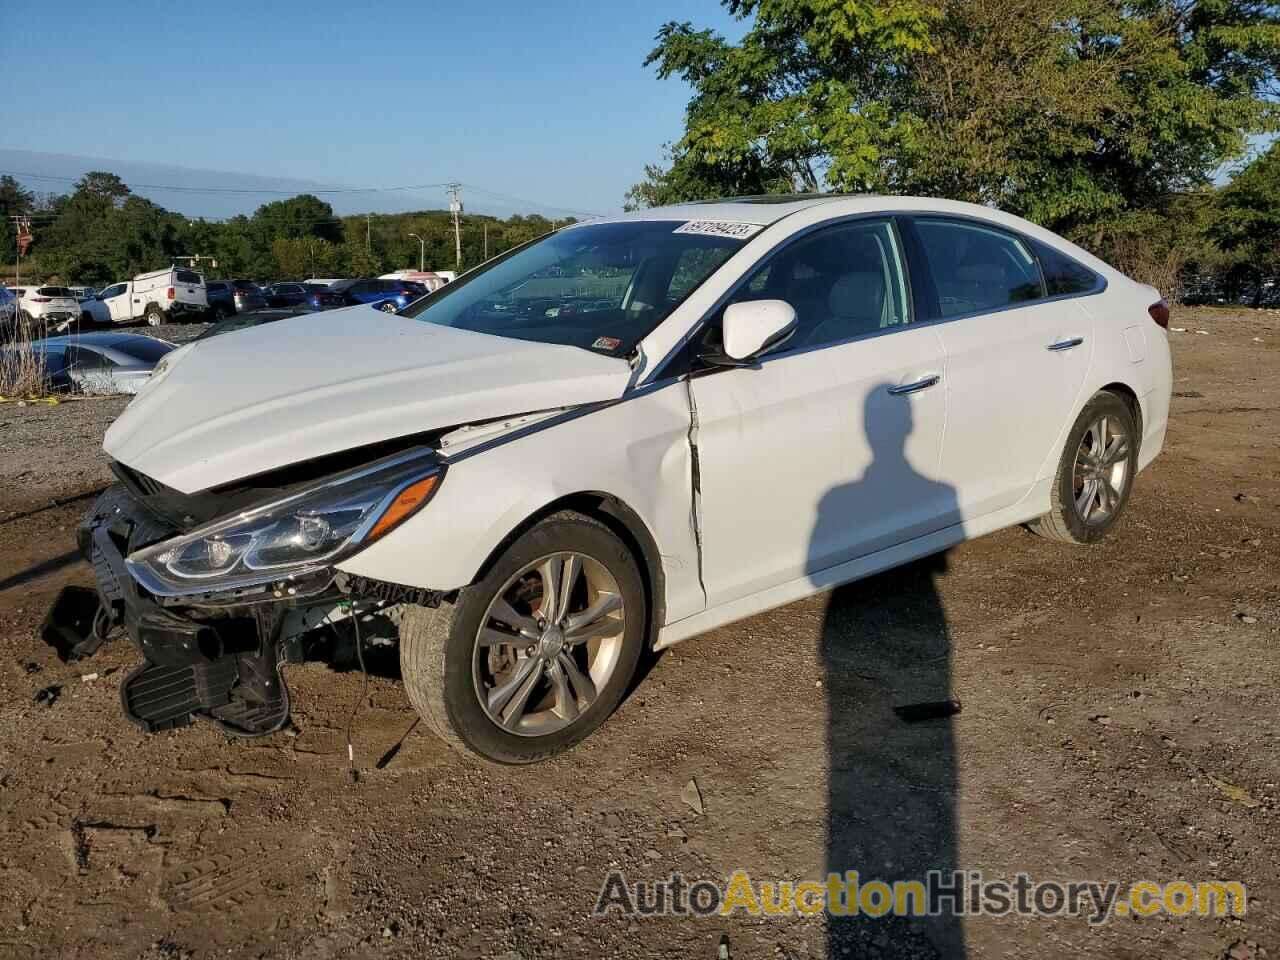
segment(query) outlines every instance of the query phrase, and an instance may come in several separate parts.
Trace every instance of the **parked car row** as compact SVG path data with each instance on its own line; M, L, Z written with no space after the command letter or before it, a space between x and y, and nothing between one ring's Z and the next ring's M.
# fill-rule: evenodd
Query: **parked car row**
M107 286L99 291L80 286L23 286L0 295L0 325L11 325L17 318L39 323L44 330L61 334L75 326L107 326L143 321L152 326L198 320L220 321L232 316L269 307L316 311L363 304L388 312L397 312L431 291L426 283L402 278L361 278L326 281L280 282L266 286L244 279L208 280L194 270L172 266Z

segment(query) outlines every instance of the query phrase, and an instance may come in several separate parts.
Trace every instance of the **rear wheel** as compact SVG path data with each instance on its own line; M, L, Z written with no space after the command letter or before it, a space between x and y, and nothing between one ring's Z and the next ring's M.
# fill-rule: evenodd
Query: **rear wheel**
M148 306L145 312L144 317L148 325L154 327L164 324L165 320L165 315L158 305L153 304Z
M436 733L448 742L502 763L521 764L543 760L570 748L599 727L621 701L634 674L644 642L647 610L640 571L628 547L605 525L580 514L564 512L541 521L513 543L479 582L460 591L456 601L435 608L407 607L400 624L401 668L409 700Z
M1104 392L1094 396L1085 407L1070 431L1051 494L1052 511L1033 522L1030 529L1047 539L1082 544L1094 543L1102 539L1118 519L1129 497L1137 467L1138 441L1134 416L1127 403L1115 394Z
M392 301L385 301L379 305L378 309L384 312L391 313L397 313L397 305Z

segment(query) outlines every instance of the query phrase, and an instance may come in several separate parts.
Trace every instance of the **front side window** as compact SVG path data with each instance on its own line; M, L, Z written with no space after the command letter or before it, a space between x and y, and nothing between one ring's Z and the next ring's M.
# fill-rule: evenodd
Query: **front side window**
M109 287L102 291L100 298L104 300L117 296L123 293L125 289L125 284L117 284Z
M532 341L575 346L614 356L626 355L743 244L756 228L741 224L737 234L723 223L700 228L697 221L622 221L569 228L543 238L502 257L409 306L401 315L437 324Z
M909 306L900 251L892 225L886 220L859 220L824 229L788 245L758 268L729 303L771 299L784 300L797 311L797 330L783 349L820 346L907 324Z
M1043 298L1045 294L1037 261L1022 240L1008 233L971 222L939 219L918 218L913 221L927 260L937 293L941 316L948 317L1002 308Z

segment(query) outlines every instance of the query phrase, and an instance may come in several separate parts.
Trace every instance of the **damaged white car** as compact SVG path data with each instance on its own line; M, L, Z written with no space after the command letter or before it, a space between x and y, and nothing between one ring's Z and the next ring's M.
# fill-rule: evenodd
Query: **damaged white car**
M431 727L446 740L500 762L532 762L568 748L598 727L622 700L642 655L720 625L1018 523L1062 541L1095 542L1117 521L1135 478L1163 446L1171 387L1166 308L1158 294L1042 228L980 206L911 198L806 197L690 204L575 225L511 251L393 315L359 307L294 318L187 346L168 357L104 439L120 482L101 497L79 534L96 574L100 607L71 653L86 653L119 624L144 657L121 691L127 715L150 731L208 718L234 734L266 734L287 722L290 703L281 666L302 657L306 636L345 616L394 625L407 696Z

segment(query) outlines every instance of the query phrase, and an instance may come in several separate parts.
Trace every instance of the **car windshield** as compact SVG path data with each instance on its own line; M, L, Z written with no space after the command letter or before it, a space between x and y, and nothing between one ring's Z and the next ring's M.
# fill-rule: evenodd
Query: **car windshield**
M407 307L401 315L436 324L525 340L575 346L613 356L626 355L717 268L745 243L745 238L757 229L743 224L702 225L683 221L631 221L584 225L564 230L518 249Z

